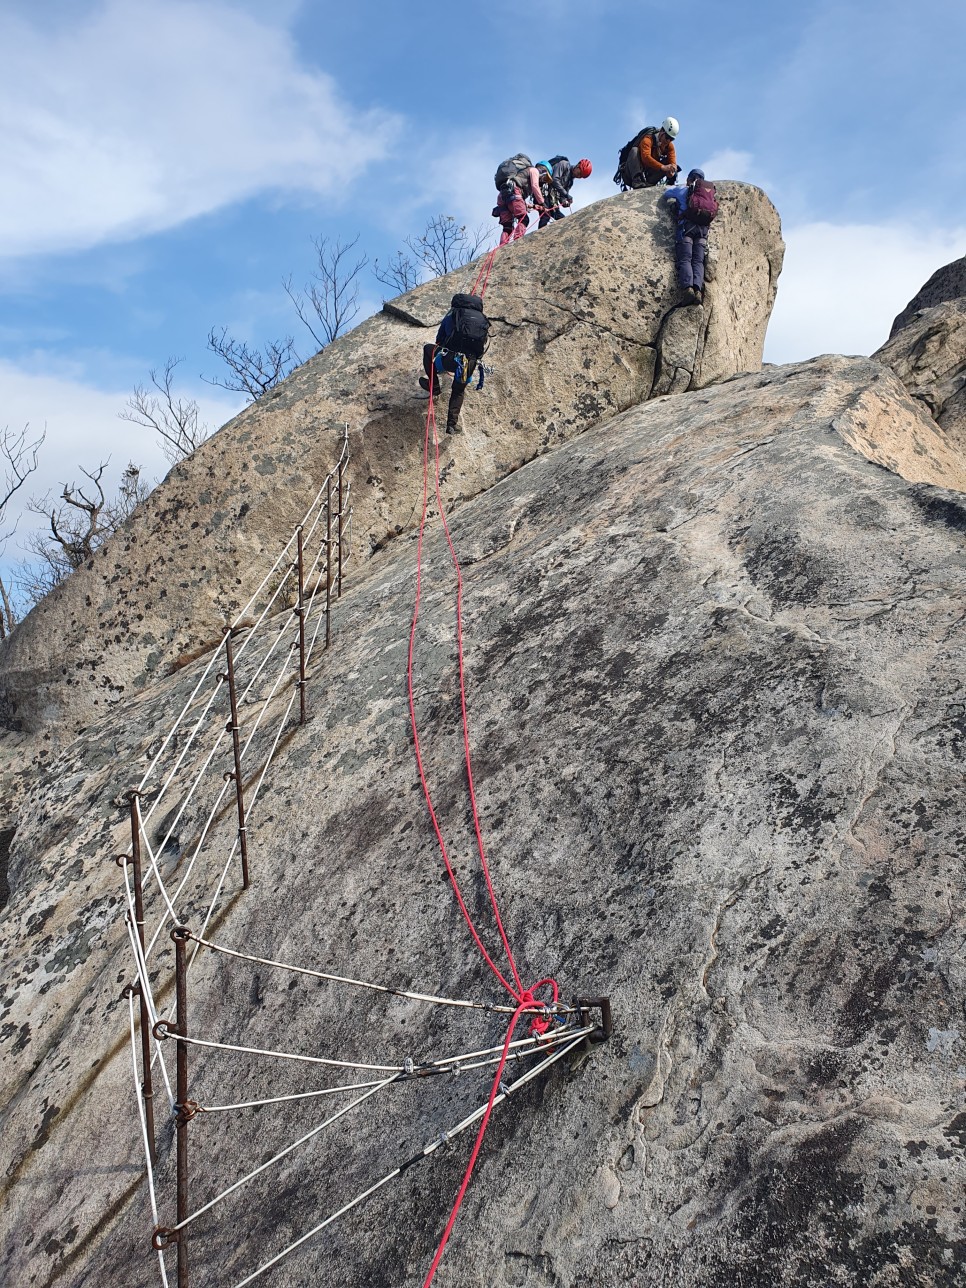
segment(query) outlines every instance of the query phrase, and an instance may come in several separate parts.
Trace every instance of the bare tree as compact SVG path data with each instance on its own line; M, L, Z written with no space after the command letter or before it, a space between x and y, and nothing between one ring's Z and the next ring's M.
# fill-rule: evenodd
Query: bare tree
M118 413L120 418L155 432L167 459L174 463L188 458L208 436L210 432L208 425L199 421L199 407L196 400L176 397L173 387L174 370L184 359L168 358L160 375L155 368L148 375L156 393L141 385L137 385L124 410Z
M489 238L491 230L482 225L472 232L464 225L460 225L454 217L447 215L437 215L429 220L422 234L416 237L407 238L406 244L432 276L441 276L470 262L484 246Z
M377 279L402 294L430 277L440 276L470 262L485 246L491 235L491 230L482 224L472 231L465 225L460 225L454 217L440 214L430 218L421 234L407 238L405 244L408 250L397 251L383 268L376 259L372 272Z
M232 391L244 393L254 402L281 381L301 361L294 349L294 340L291 336L281 342L269 342L264 352L228 335L227 328L222 327L220 334L213 327L208 336L208 348L225 362L229 374L224 378L201 376L206 382Z
M29 423L20 431L11 430L7 425L0 435L0 454L4 462L4 476L0 498L0 525L2 527L8 504L27 479L37 468L39 450L45 439L46 429L35 438L28 439ZM0 639L6 639L17 623L18 613L11 596L11 590L0 576ZM0 551L15 530L16 524L7 531L0 533Z
M293 288L291 276L282 283L293 304L299 317L321 349L334 340L347 329L358 313L358 275L368 262L368 258L364 253L350 268L350 254L360 239L358 235L346 244L338 238L332 245L326 237L313 240L317 258L316 270L300 293Z
M377 280L390 287L398 294L403 294L419 284L423 277L423 271L420 265L401 249L393 255L385 266L381 267L378 258L373 263L373 274Z
M102 481L108 462L104 461L92 471L80 470L89 483L79 486L72 483L63 485L60 504L52 504L50 496L29 501L28 510L48 518L49 532L35 532L28 537L26 547L38 560L37 564L25 568L19 582L20 588L32 602L36 602L77 569L90 560L106 539L117 530L149 493L150 489L142 480L139 467L130 462L124 471L115 498L107 498Z

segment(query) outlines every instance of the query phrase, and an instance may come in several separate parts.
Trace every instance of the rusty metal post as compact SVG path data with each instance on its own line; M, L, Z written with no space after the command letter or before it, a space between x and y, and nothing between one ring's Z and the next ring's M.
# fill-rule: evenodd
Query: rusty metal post
M297 531L297 555L298 601L296 612L298 619L299 641L299 675L300 725L304 725L306 717L305 624L304 591L304 564L303 531L300 525Z
M331 503L332 486L331 475L326 479L326 623L325 646L328 650L331 640L331 602L332 580L332 526Z
M243 889L247 889L249 884L247 837L241 758L240 739L232 641L232 633L230 629L225 634L225 643L227 670L226 678L228 683L231 718L226 728L232 735L234 767L233 777L235 782L238 819L238 830L241 854L242 876Z
M178 1226L188 1217L188 1148L187 1129L191 1114L188 1099L188 1045L180 1039L188 1036L187 971L187 944L191 936L187 927L172 928L171 936L175 946L176 996L176 1018L178 1039L176 1049L176 1219ZM177 1232L177 1256L178 1288L188 1288L187 1231L180 1228Z
M150 1036L151 1030L146 995L139 973L136 989L140 1000L140 1028L142 1071L142 1096L144 1104L146 1125L152 1166L157 1160L155 1136ZM134 883L135 926L143 960L145 951L143 892L139 812L137 803L140 793L134 789L127 794L129 800L132 842L132 860Z
M338 488L337 545L338 560L337 565L337 598L341 598L342 590L343 542L344 475L345 467L345 454L340 454L338 469Z

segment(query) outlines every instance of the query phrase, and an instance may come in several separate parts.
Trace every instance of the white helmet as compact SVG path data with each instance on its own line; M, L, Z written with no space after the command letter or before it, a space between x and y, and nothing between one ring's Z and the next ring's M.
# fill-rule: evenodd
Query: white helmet
M675 118L668 116L663 122L661 128L672 140L676 138L679 132L679 123Z

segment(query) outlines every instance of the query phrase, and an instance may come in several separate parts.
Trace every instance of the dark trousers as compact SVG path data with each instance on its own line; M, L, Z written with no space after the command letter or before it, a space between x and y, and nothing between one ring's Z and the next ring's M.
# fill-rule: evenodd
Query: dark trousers
M675 248L676 265L679 285L683 288L693 287L699 290L704 290L705 261L709 228L699 225L685 223L681 229Z
M453 374L454 378L447 414L447 429L456 430L464 399L466 388L473 376L476 363L474 359L459 355L459 359L462 365L462 380L457 375L457 356L450 353L442 354L441 363L444 370ZM423 366L430 383L432 395L439 387L439 372L435 370L434 359L437 350L435 344L425 344L423 354Z
M563 210L558 206L550 209L539 218L538 228L544 228L552 221L562 220L565 216Z

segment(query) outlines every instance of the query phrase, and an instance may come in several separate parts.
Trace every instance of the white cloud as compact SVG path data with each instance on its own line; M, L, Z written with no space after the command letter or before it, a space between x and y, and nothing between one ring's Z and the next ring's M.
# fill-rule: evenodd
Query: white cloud
M871 354L886 341L893 320L937 268L966 253L966 227L939 232L924 220L921 225L838 225L822 222L785 229L786 253L775 307L767 334L765 360L777 363L801 361L822 353Z
M91 12L37 24L10 15L0 16L0 161L5 190L0 215L0 254L8 256L82 248L169 228L191 218L267 190L304 191L338 201L343 187L385 154L399 128L399 118L376 112L358 112L341 101L333 79L302 64L287 32L221 0L103 0Z
M759 179L753 177L753 158L751 153L732 149L724 149L716 152L699 166L709 179L724 179L745 182L754 182L759 186L766 187Z
M27 500L51 492L58 493L66 482L82 482L81 466L89 470L110 459L105 481L113 491L125 466L132 460L142 467L142 476L153 482L164 476L171 467L150 432L118 418L133 390L111 392L93 388L68 369L57 372L30 371L0 359L0 399L4 424L17 431L30 424L30 439L46 429L46 439L40 451L38 468L11 502L2 527L7 532L18 521L17 533L7 544L5 562L10 563L18 557L20 544L27 533L45 525L41 519L26 510ZM198 396L201 421L216 429L242 408L237 396ZM192 397L190 390L176 389L176 396ZM37 368L43 365L38 354Z

